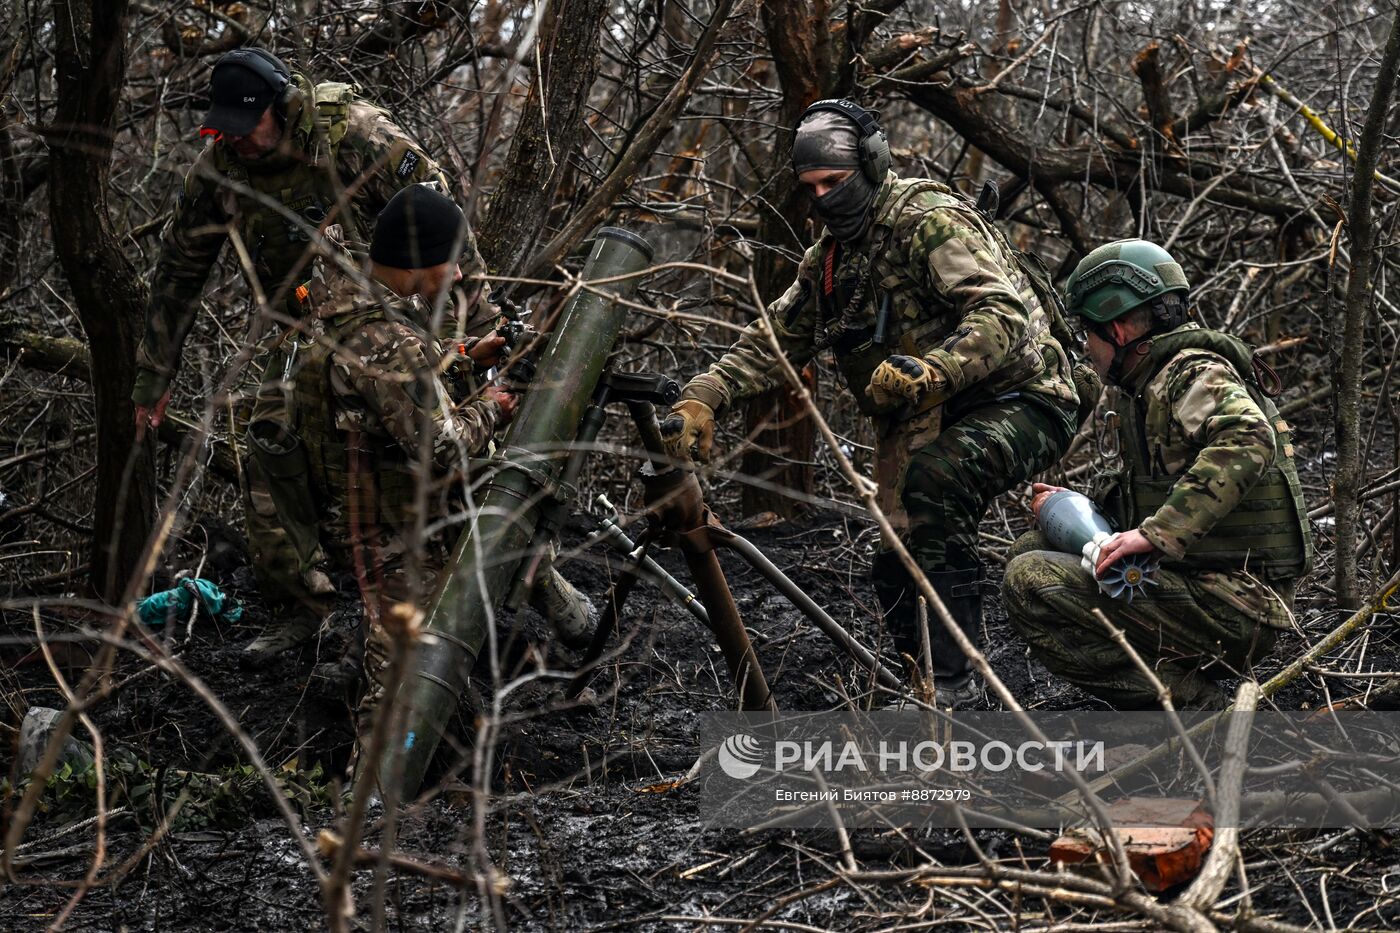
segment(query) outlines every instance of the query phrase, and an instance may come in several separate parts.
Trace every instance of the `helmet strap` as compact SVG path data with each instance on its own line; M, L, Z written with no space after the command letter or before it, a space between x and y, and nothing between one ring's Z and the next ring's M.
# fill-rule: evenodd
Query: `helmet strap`
M1116 348L1107 373L1109 380L1117 385L1123 385L1123 372L1124 366L1129 357L1138 353L1143 344L1151 341L1156 332L1156 328L1124 343L1119 343L1114 337L1106 322L1088 322L1090 329L1102 340Z
M1123 374L1124 366L1129 357L1139 353L1144 344L1150 343L1154 335L1151 331L1122 345L1116 345L1115 353L1108 372L1109 379L1117 385L1123 385Z

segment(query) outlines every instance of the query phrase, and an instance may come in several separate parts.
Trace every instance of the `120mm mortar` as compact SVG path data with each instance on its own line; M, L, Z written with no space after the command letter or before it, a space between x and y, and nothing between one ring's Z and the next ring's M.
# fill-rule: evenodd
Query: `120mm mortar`
M583 414L619 334L628 309L614 298L625 298L637 289L635 277L580 290L561 314L523 400L503 440L494 473L477 500L478 510L455 548L447 577L429 610L410 675L400 689L399 698L406 708L403 740L390 748L378 766L381 791L395 786L405 794L416 793L433 754L453 714L498 608L510 593L535 536L543 507L549 502L566 463ZM602 228L582 273L584 283L635 274L651 263L652 249L644 238L619 228Z

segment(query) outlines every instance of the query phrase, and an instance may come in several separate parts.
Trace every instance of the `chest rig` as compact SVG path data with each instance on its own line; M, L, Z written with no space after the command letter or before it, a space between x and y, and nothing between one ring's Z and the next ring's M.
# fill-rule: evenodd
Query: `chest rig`
M1118 391L1112 411L1116 419L1121 470L1108 476L1102 500L1106 511L1122 529L1135 528L1165 505L1180 476L1167 474L1161 451L1172 439L1149 429L1146 390L1158 374L1176 355L1194 350L1206 351L1227 359L1274 430L1274 461L1230 513L1222 517L1205 537L1191 545L1183 561L1165 564L1190 569L1247 569L1266 579L1291 579L1306 573L1313 556L1312 538L1294 458L1291 429L1257 379L1252 348L1228 334L1189 326L1154 338L1142 364L1144 374L1136 392ZM1168 417L1166 431L1174 430Z
M851 250L829 236L822 247L818 272L815 352L830 348L860 411L873 416L890 414L892 409L879 407L863 392L877 366L891 355L921 356L957 328L956 309L920 281L928 258L890 253L895 226L914 197L931 194L945 196L937 207L961 211L976 218L1015 263L1014 269L1033 283L1020 253L1011 247L996 224L984 222L976 207L941 183L925 179L896 181L887 197L890 207L883 209L865 250ZM1018 387L1041 373L1046 365L1038 346L1046 327L1044 315L1033 315L1021 343L1010 352L1006 364L983 383L971 387L956 400L963 406L972 405L983 395L991 398ZM940 403L932 395L929 400L908 410L908 417L918 416Z
M224 146L215 147L214 168L234 183L225 206L247 248L264 294L271 300L281 297L279 308L292 317L299 317L302 309L294 293L292 278L299 264L304 262L313 232L324 223L336 201L337 149L349 130L349 108L356 95L354 85L331 82L303 89L310 102L291 132L295 154L285 159L286 164L263 171L251 171ZM342 218L352 236L358 227L358 217Z

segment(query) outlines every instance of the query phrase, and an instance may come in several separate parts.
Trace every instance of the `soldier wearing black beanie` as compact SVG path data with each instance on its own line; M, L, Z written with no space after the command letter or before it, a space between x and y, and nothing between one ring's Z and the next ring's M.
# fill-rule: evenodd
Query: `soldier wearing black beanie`
M392 197L378 217L373 231L370 250L374 276L401 296L417 294L430 301L462 277L456 263L466 239L466 217L459 207L449 198L426 185L416 184L404 188Z

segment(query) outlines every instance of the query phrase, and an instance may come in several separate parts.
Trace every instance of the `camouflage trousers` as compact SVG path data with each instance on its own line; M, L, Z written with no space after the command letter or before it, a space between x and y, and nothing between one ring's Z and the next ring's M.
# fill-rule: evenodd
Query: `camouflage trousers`
M971 569L982 564L978 556L978 526L994 499L1058 462L1074 433L1074 410L1050 399L1016 397L992 401L966 412L944 417L944 426L931 441L913 450L896 489L908 523L908 544L915 559L926 572Z
M328 565L338 576L352 576L362 602L360 642L347 653L347 659L358 656L363 675L357 691L346 697L353 706L353 722L357 739L352 765L370 736L378 712L386 697L396 655L408 645L409 626L414 623L419 627L427 620L415 617L429 606L451 558L448 543L442 538L430 538L421 549L415 549L403 531L372 524L365 527L351 527L346 537L331 536L328 542Z
M1121 710L1157 709L1156 689L1092 612L1098 608L1109 618L1171 693L1176 708L1221 708L1227 699L1215 679L1247 671L1252 661L1269 653L1276 639L1276 630L1213 595L1189 575L1166 569L1158 570L1158 585L1129 603L1103 595L1077 556L1053 551L1041 533L1035 530L1020 537L1012 547L1001 593L1011 625L1048 670Z
M275 621L286 621L288 616L322 617L329 607L324 593L314 593L307 580L308 573L319 568L326 558L319 541L319 523L313 507L305 456L295 432L289 402L297 347L293 344L270 351L264 366L243 437L246 450L244 496L245 525L255 574L261 594L283 618Z
M446 568L447 554L434 555L417 568L411 570L403 560L382 566L376 571L367 567L361 589L364 605L364 688L355 709L357 745L367 742L378 710L384 702L395 656L408 643L402 636L407 617L427 605Z

